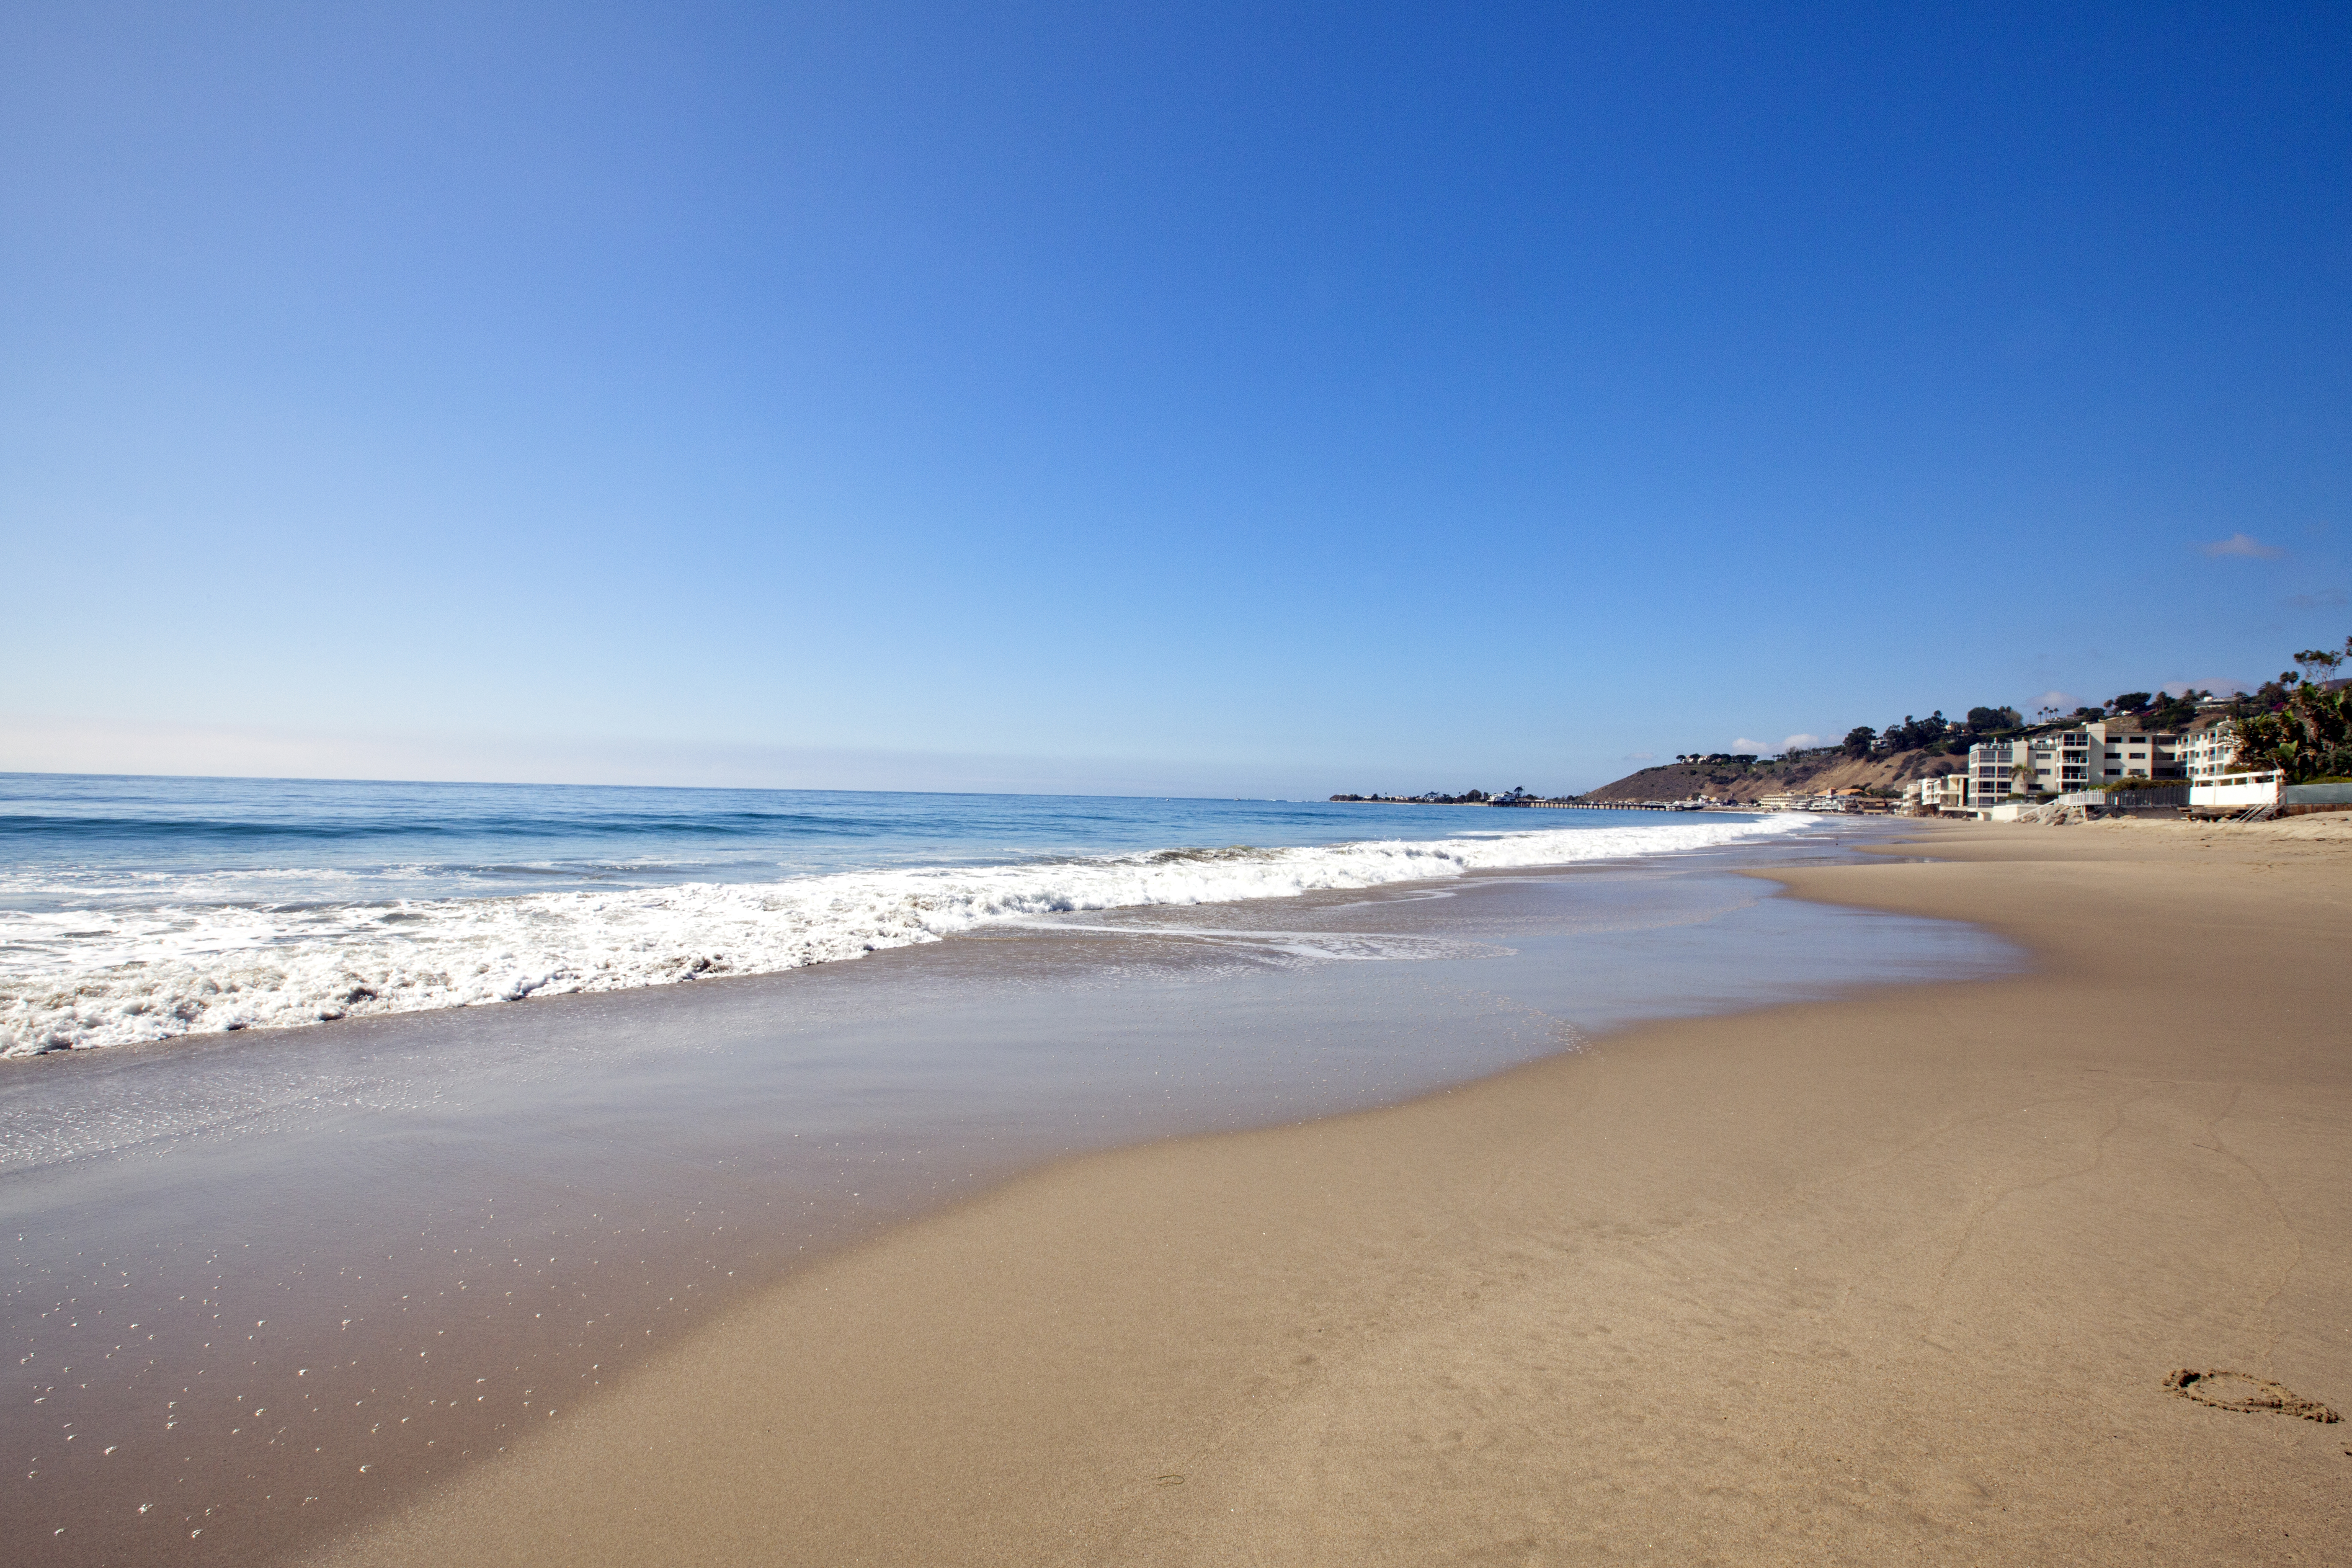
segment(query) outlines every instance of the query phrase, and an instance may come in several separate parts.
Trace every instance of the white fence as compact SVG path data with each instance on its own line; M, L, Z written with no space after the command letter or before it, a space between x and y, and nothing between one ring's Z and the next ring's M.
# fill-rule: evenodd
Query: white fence
M2222 775L2191 784L2189 802L2192 808L2242 808L2275 803L2280 799L2282 774L2276 772Z

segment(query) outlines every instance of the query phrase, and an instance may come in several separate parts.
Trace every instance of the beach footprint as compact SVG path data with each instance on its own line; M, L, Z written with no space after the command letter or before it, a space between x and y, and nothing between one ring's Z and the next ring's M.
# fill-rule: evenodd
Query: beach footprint
M2200 1371L2183 1368L2171 1373L2163 1384L2184 1397L2221 1409L2249 1413L2275 1413L2322 1423L2335 1423L2340 1420L2338 1413L2328 1405L2300 1396L2279 1383L2239 1372L2218 1369Z

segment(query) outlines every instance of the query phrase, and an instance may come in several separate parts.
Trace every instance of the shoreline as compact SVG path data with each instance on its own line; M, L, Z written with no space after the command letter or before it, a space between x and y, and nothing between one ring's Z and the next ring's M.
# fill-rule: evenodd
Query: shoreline
M191 1560L246 1561L320 1541L457 1476L557 1408L564 1419L614 1380L806 1264L978 1189L1077 1152L1219 1129L1286 1124L1406 1099L1609 1034L1633 1018L1712 1013L1912 975L2001 968L2011 956L1964 929L1809 908L1732 872L1742 867L1848 857L1843 835L1770 846L1480 874L1433 883L1067 918L802 972L88 1053L8 1078L0 1135L10 1151L11 1288L0 1296L32 1383L11 1421L25 1460L0 1507L0 1530L34 1562L79 1565L166 1549Z
M1770 872L1801 899L1978 923L2029 947L2032 973L1655 1025L1393 1108L1076 1157L886 1234L745 1301L565 1425L309 1560L327 1563L419 1562L1423 1562L1499 1552L1513 1560L1859 1561L1866 1558L2315 1561L2347 1521L2343 1427L2211 1410L2160 1387L2176 1366L2235 1367L2342 1407L2352 1388L2336 1305L2351 1279L2352 1043L2345 1037L2346 840L2339 833L1937 826L1909 838L1931 861ZM2166 911L2166 941L2143 942L2151 908Z
M26 967L0 980L0 1063L247 1030L299 1028L570 994L611 994L700 980L784 973L1089 909L1113 915L1156 908L1282 900L1507 870L1699 852L1734 841L1769 843L1798 829L1753 818L1741 824L1602 823L1496 826L1468 837L1323 838L1262 846L1108 847L1077 853L873 864L740 880L688 878L517 889L493 894L356 887L326 873L253 873L290 882L263 900L218 901L210 897L120 901L121 888L94 902L0 910L0 925Z

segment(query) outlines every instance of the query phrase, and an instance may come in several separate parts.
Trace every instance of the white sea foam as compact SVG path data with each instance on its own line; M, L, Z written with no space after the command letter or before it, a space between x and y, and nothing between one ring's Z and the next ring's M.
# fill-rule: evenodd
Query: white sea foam
M1816 825L1801 817L1678 821L1624 827L1538 829L1427 841L1377 841L1310 847L1172 850L982 868L909 868L837 873L761 884L689 883L656 889L288 907L187 903L136 910L0 912L0 1056L121 1044L174 1036L653 985L711 975L773 973L949 936L987 923L1076 910L1234 901L1455 877L1468 872L1686 851Z

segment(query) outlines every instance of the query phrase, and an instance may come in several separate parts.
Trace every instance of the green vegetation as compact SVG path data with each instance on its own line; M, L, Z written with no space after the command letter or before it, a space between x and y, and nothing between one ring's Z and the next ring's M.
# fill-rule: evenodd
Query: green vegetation
M2299 670L2284 672L2254 697L2262 710L2237 717L2239 744L2233 766L2245 771L2278 770L2287 784L2305 783L2352 773L2352 686L2335 680L2336 673L2352 653L2352 637L2342 649L2306 649L2294 656Z
M1901 721L1879 731L1859 725L1847 734L1842 749L1852 757L1886 756L1915 751L1940 754L1965 752L1970 743L2020 732L2026 727L2023 714L2008 706L1979 706L1969 709L1964 721L1951 721L1938 709L1924 719L1906 714Z

